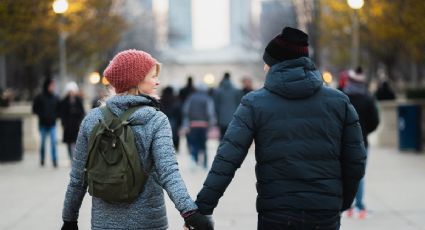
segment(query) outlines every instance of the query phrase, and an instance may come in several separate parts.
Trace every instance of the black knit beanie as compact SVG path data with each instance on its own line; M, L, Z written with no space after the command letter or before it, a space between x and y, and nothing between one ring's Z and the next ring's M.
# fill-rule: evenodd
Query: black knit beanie
M285 27L282 32L270 41L265 50L263 57L264 62L271 67L272 66L283 61L292 59L296 59L300 57L308 57L308 35L300 30L293 28L289 27Z

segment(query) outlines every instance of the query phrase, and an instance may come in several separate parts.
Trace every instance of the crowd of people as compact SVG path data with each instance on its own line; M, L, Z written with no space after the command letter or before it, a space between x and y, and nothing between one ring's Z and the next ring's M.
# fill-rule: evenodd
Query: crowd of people
M42 92L35 97L32 108L33 113L38 116L38 120L40 135L40 139L41 143L40 148L40 165L45 166L46 138L50 137L50 150L52 163L54 167L58 167L57 152L57 140L56 121L59 117L63 128L63 141L67 146L69 158L72 162L74 150L80 124L85 115L85 111L82 100L79 94L79 90L78 85L74 82L67 83L65 87L65 95L61 100L55 93L56 83L54 79L48 77L43 84Z
M202 160L201 166L206 170L208 166L206 147L209 129L218 125L220 133L220 137L223 137L232 116L240 102L242 96L253 90L252 79L246 76L243 78L242 83L243 88L237 89L232 82L230 73L225 72L222 80L217 88L209 88L203 83L194 84L191 75L187 79L186 85L177 92L172 86L166 86L159 95L160 109L168 118L172 132L174 148L178 153L180 145L180 135L186 136L188 146L192 159L192 169L196 169L200 161L198 158ZM47 136L51 139L50 144L52 162L54 167L57 167L56 132L56 119L59 119L63 129L63 141L67 146L69 158L72 160L72 155L77 137L80 124L85 115L85 111L82 97L76 82L68 82L64 88L65 96L61 99L55 94L56 88L56 84L55 80L51 78L47 78L43 84L42 91L33 101L33 111L38 117L41 140L40 155L40 165L44 167L45 161L45 145ZM92 100L92 109L101 106L103 100L108 97L107 93L103 90L98 90L98 96Z
M64 131L63 141L67 144L72 167L63 209L63 230L78 229L77 222L80 205L87 190L92 194L92 229L155 229L160 230L168 228L162 189L166 191L185 220L185 229L215 229L211 215L247 154L251 144L255 141L257 192L258 230L275 229L339 229L341 213L345 211L350 218L357 209L359 218L366 218L367 212L364 202L364 178L368 149L367 136L377 128L379 119L375 98L367 89L367 79L361 67L348 71L345 79L340 81L339 91L326 86L319 71L309 56L308 35L297 29L286 27L269 42L263 54L265 79L263 88L254 90L251 78L244 76L240 90L233 84L230 72L225 72L219 86L214 90L188 76L186 85L177 92L172 86L164 87L160 95L158 91L159 85L160 64L148 53L138 50L128 50L118 53L110 62L103 74L114 89L115 94L104 98L103 103L93 103L93 108L86 115L76 82L69 82L65 88L66 96L62 99L55 95L55 80L48 79L43 83L43 92L34 99L33 112L38 115L41 139L40 156L40 165L45 166L45 139L50 137L53 166L57 168L56 131L56 119L60 118ZM119 119L126 117L120 124L131 128L143 170L149 175L139 195L131 202L121 203L109 203L93 192L94 183L88 183L86 168L89 153L93 150L92 132L100 125L107 127L109 137L114 137L114 127L106 122L104 108ZM210 170L201 190L195 201L190 197L179 171L175 154L181 148L180 137L185 135L194 170L198 165L208 171L207 143L209 130L214 126L218 127L220 144ZM384 81L375 96L380 100L395 99L394 94ZM102 147L96 161L108 161L107 147ZM111 179L105 178L97 184L112 184ZM117 142L113 141L104 145L115 147Z

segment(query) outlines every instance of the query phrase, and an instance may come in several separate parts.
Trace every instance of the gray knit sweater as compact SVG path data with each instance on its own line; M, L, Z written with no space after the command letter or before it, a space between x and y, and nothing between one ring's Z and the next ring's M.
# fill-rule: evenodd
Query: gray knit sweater
M198 208L189 195L179 172L172 141L172 133L167 117L161 112L150 106L144 106L138 110L129 118L136 140L137 149L142 160L142 164L146 166L153 160L153 166L144 190L132 204L113 204L107 203L97 198L92 197L92 217L91 221L92 229L128 229L161 230L168 228L163 192L164 188L177 208L182 213ZM77 140L69 183L65 197L64 206L62 216L64 221L74 221L78 219L79 210L86 191L84 180L84 173L87 157L88 139L93 128L102 116L100 109L96 108L90 111L82 122ZM118 116L130 107L138 105L147 105L153 103L151 98L140 96L114 96L105 103L111 111Z

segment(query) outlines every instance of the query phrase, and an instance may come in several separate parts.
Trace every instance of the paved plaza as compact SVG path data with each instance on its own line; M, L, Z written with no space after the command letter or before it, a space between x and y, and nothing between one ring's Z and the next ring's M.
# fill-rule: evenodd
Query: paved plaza
M370 216L364 220L343 218L341 230L381 230L425 230L425 153L400 152L395 149L372 147L369 154L366 182L366 190L365 194L366 204L371 211ZM59 167L55 170L48 159L44 168L39 167L38 153L32 152L25 152L23 161L14 163L0 164L0 230L59 229L62 223L61 214L65 191L69 178L70 162L68 161L65 145L59 144ZM216 229L256 230L257 215L255 209L255 176L254 171L255 161L253 148L252 147L245 161L225 193L214 213ZM187 149L183 148L178 155L178 159L182 175L192 196L195 197L205 178L206 172L201 169L194 171L190 169ZM80 212L79 225L81 230L90 230L90 196L86 195ZM167 199L167 205L170 230L182 229L183 221L173 204ZM210 140L208 144L210 159L212 159L218 144L216 140Z

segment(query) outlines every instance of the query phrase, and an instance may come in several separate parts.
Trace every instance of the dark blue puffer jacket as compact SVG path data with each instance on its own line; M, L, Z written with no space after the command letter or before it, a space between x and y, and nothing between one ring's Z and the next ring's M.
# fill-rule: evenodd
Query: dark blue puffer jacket
M255 147L257 187L257 209L258 213L298 210L324 210L339 211L347 209L351 204L356 193L359 180L364 176L366 155L357 114L347 97L339 91L323 86L321 75L309 58L304 57L298 59L286 61L273 66L267 75L264 87L244 96L228 128L203 187L197 197L197 202L200 212L204 214L211 214L233 177L236 170L242 163L253 140L255 140Z

